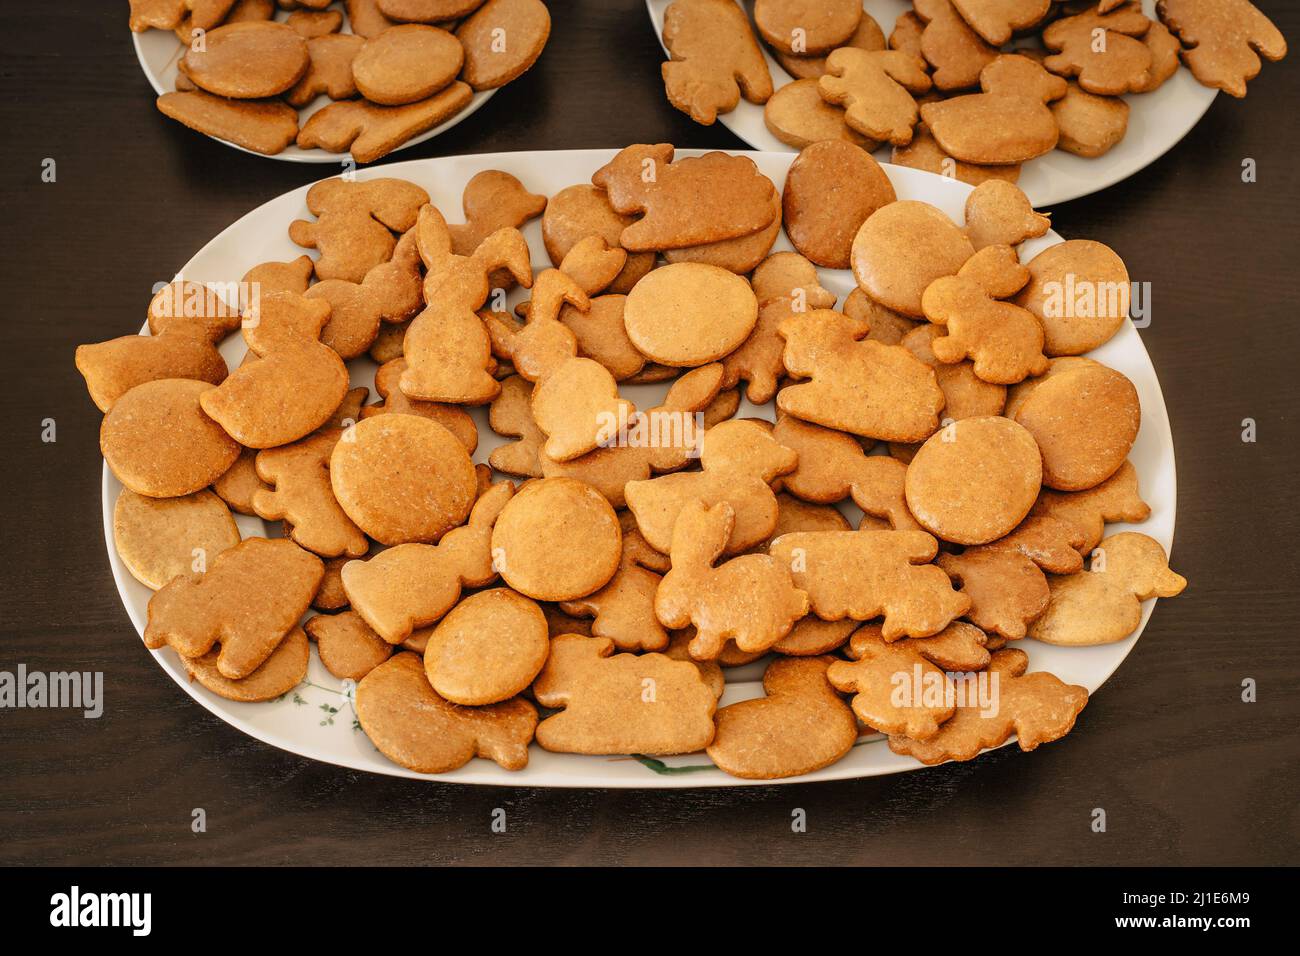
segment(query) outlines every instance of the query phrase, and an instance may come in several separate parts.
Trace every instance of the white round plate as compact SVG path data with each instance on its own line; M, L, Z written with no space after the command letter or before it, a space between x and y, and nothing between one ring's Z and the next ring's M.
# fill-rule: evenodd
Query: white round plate
M1091 160L1058 150L1024 164L1018 184L1036 207L1045 207L1100 191L1136 173L1161 157L1189 132L1209 108L1218 91L1200 85L1186 68L1181 68L1154 93L1124 96L1131 106L1128 129L1124 138L1105 155ZM725 127L757 150L795 151L770 133L764 124L764 107L741 99L735 110L717 117ZM898 17L913 7L907 0L864 0L863 7L878 23L887 39ZM672 0L646 0L647 10L662 47L663 15ZM776 88L793 81L760 40ZM874 155L882 162L889 162L892 147L884 146ZM1142 0L1146 14L1154 18L1155 0ZM657 76L645 82L663 83ZM752 2L743 5L752 10Z
M527 769L512 773L480 758L447 775L421 776L391 763L373 747L354 719L347 687L326 671L313 650L307 682L275 703L231 703L189 680L176 654L164 649L152 652L160 665L200 704L235 727L264 742L307 757L357 769L407 777L499 785L574 787L664 787L737 786L772 782L739 780L718 770L701 754L652 761L628 757L595 757L549 753L534 745ZM1157 376L1135 326L1127 321L1117 336L1090 355L1130 377L1140 394L1142 427L1130 456L1139 474L1144 498L1152 504L1152 516L1140 528L1170 550L1174 531L1176 479L1170 426ZM438 208L458 211L464 185L478 171L497 168L516 175L530 191L552 195L570 184L585 182L616 153L613 149L503 153L414 160L356 173L361 180L380 175L405 178L425 188ZM187 263L181 274L190 281L232 283L258 262L291 260L304 252L286 237L290 221L308 216L305 185L256 208L223 231ZM1046 670L1095 692L1130 652L1153 610L1155 599L1145 602L1139 631L1121 643L1070 649L1024 639L1016 644L1029 653L1031 670ZM801 782L862 777L919 769L918 761L892 753L882 737L863 738L851 753L834 765L794 779ZM970 186L932 174L896 166L885 166L900 199L925 200L960 223ZM121 486L105 465L103 472L102 503L107 549L117 587L136 630L143 633L150 590L130 576L112 544L112 511ZM729 671L723 704L761 695L762 661ZM778 185L783 184L793 153L742 152ZM481 463L503 440L488 427L485 408L472 409L481 439L474 460ZM819 270L822 284L844 298L855 284L848 270ZM539 219L524 227L536 270L546 266ZM626 387L623 393L641 407L651 407L666 385ZM362 359L351 363L353 385L373 386L374 363ZM222 351L233 369L246 351L241 336L231 336ZM266 535L269 531L259 519L237 516L243 535ZM1025 244L1024 259L1062 239L1053 233ZM773 417L771 402L761 409L744 402L736 415ZM793 248L782 233L775 251ZM862 513L849 506L845 512L855 524ZM699 150L680 150L677 155L699 155ZM524 295L515 289L510 306Z
M174 91L178 69L177 65L186 48L173 31L152 29L141 33L131 32L134 48L143 72L158 95ZM209 137L238 150L262 157L289 162L342 164L350 159L350 154L330 152L320 148L304 149L292 144L279 153L268 156L216 137ZM466 107L445 122L407 141L376 162L381 161L394 153L426 141L459 124L483 106L496 90L487 90L475 93ZM334 101L323 94L298 111L300 128L311 115ZM276 19L284 21L289 13L277 8ZM342 9L342 3L335 3L329 9ZM351 32L345 19L343 33Z

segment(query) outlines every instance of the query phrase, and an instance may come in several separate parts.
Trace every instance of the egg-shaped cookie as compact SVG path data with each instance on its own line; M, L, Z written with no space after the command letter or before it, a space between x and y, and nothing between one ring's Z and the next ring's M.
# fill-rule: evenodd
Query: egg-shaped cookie
M1029 431L1010 419L998 416L983 416L948 423L923 444L912 459L905 475L905 496L908 508L921 526L943 540L965 545L983 544L998 539L1013 530L1029 512L1037 498L1043 480L1038 447Z
M653 361L664 365L690 367L704 365L730 353L746 340L757 322L759 304L746 278L719 267L699 262L680 262L666 265L651 272L641 279L628 295L624 307L624 323L629 338L638 351Z
M1050 356L1080 355L1105 343L1118 331L1129 312L1131 288L1128 272L1121 258L1105 244L1091 240L1068 240L1045 249L1026 264L1031 278L1015 299L1016 303L1037 316L1044 328L1044 353Z
M464 58L463 48L454 35L436 27L414 23L394 26L367 40L352 61L351 68L356 87L367 100L383 105L402 105L416 102L431 96L451 83L460 71Z
M162 379L137 385L119 398L103 419L100 434L100 449L114 475L129 489L144 496L159 498L179 497L201 490L225 473L239 456L241 446L201 409L200 396L216 387L208 383L185 379Z
M192 44L179 63L179 70L198 87L216 95L233 99L261 99L279 95L293 87L306 72L311 62L306 40L288 25L270 21L248 21L228 24L206 32L201 49Z
M549 635L546 617L537 603L507 588L496 588L467 596L441 620L430 636L424 654L425 673L435 691L450 702L471 706L495 703L513 697L528 687L544 665L549 652Z
M623 547L619 520L606 498L588 484L571 478L557 477L526 482L503 509L492 531L491 547L500 575L513 589L536 600L553 601L574 600L592 593L608 582L617 569Z
M1078 491L1095 487L1116 472L1125 462L1139 431L1141 418L1139 397L1133 383L1121 373L1091 359L1074 357L1054 360L1047 374L1013 389L1008 401L1008 413L1034 436L1042 455L1044 486L1062 491Z
M334 495L346 513L367 535L386 545L410 542L437 542L446 532L464 522L477 496L477 478L465 446L446 428L433 420L414 415L388 414L364 419L345 432L332 451L329 469Z
M949 217L935 207L923 202L904 200L888 204L876 211L863 224L852 243L851 266L859 287L878 303L905 315L919 317L923 315L921 300L925 289L936 279L955 274L974 252L971 242Z
M806 147L790 166L783 192L783 209L786 232L796 249L815 264L829 268L844 269L849 267L853 241L862 225L874 212L896 200L895 190L881 166L866 150L842 140L825 140Z

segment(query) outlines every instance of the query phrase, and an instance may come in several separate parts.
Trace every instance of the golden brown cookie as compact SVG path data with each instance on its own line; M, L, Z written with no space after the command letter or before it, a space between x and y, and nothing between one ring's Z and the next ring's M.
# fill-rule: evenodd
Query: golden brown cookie
M307 71L310 61L306 42L296 31L282 23L252 21L228 24L209 31L201 48L192 44L178 63L179 70L198 87L212 94L233 99L259 99L275 96L290 90Z
M122 484L138 494L155 498L178 497L202 490L225 472L239 455L239 445L201 408L201 396L215 387L207 383L182 379L162 379L138 385L119 398L105 416L100 429L100 449L110 469Z
M1258 75L1261 65L1258 54L1272 61L1282 60L1288 50L1285 38L1269 19L1247 0L1227 0L1211 3L1200 0L1159 0L1157 10L1160 18L1178 38L1183 47L1182 57L1198 81L1205 85L1223 90L1236 97L1243 97L1246 92L1246 82Z
M500 170L485 170L476 174L466 183L462 197L462 209L465 219L465 224L448 224L447 228L452 240L452 250L455 255L471 256L481 243L492 233L502 228L519 228L532 219L540 215L547 206L547 198L543 195L530 193L515 176Z
M553 264L558 266L577 243L590 236L600 236L610 248L618 247L622 230L636 220L633 216L620 214L611 207L604 191L589 184L576 184L560 191L547 199L542 220L542 234L547 254ZM651 252L629 253L622 271L609 288L609 292L625 294L654 266L655 254Z
M242 448L236 461L223 474L213 481L212 489L233 511L247 515L253 515L252 498L256 490L265 486L256 473L255 461L259 450Z
M908 146L893 148L891 160L894 164L920 169L973 185L977 185L991 179L1000 179L1013 183L1019 179L1020 164L986 166L962 162L949 155L941 148L923 121L918 126L912 141Z
M306 40L310 63L308 70L285 95L286 102L297 108L304 107L322 93L334 100L348 99L357 95L357 89L352 72L353 61L366 42L364 38L351 34L326 33Z
M553 639L549 660L532 687L539 705L560 710L537 727L537 742L546 750L565 753L666 755L699 751L710 743L714 734L713 716L717 698L693 662L673 660L661 654L613 654L613 641L568 634Z
M459 406L407 398L397 385L406 367L406 359L398 358L382 365L375 375L375 389L384 400L381 404L369 405L361 410L361 418L368 418L382 414L404 414L415 415L433 420L449 430L465 447L468 453L473 454L478 444L478 435L476 423L465 410Z
M346 13L349 28L354 34L368 38L376 35L394 24L394 20L390 19L380 8L378 0L345 0Z
M1086 91L1099 95L1117 95L1138 90L1149 82L1153 59L1152 52L1141 39L1152 23L1141 11L1140 3L1128 3L1104 15L1094 9L1056 20L1045 29L1042 36L1044 44L1054 53L1043 61L1047 69L1063 77L1077 77L1079 85Z
M1000 180L989 180L976 187L967 198L965 206L965 232L976 251L992 245L1016 246L1028 239L1044 235L1050 229L1050 216L1037 213L1023 192L1013 184Z
M518 440L498 446L489 454L489 462L494 469L510 474L537 478L542 476L538 453L546 437L536 425L532 417L531 406L532 384L516 374L502 381L500 394L492 401L489 417L490 427L499 434Z
M854 288L845 299L841 310L854 325L869 328L867 338L889 345L901 344L905 336L911 331L926 324L887 308L875 301L860 288Z
M918 116L918 108L911 94L927 92L932 86L921 59L895 50L869 51L846 47L835 50L827 59L826 73L817 81L821 95L827 102L843 106L847 125L868 139L903 146L910 142Z
M758 305L752 289L744 278L724 269L700 263L677 263L663 266L644 277L627 296L623 320L629 339L639 352L659 364L689 367L704 365L726 355L742 344L753 330L757 320Z
M321 614L310 618L304 626L307 633L316 643L321 660L328 671L338 678L358 681L392 656L394 649L373 631L355 611L345 611L339 614Z
M460 71L464 60L463 48L455 36L445 30L423 24L410 23L399 25L365 41L351 62L352 74L360 94L373 103L390 106L404 105L423 100L449 85Z
M467 708L454 705L441 698L429 684L419 657L412 653L399 653L367 674L357 685L355 707L360 726L377 748L393 762L420 773L442 773L458 768L477 755L492 760L507 770L518 770L527 765L528 747L538 722L536 708L521 697L487 707Z
M200 491L183 497L163 499L144 497L124 488L118 495L113 512L113 541L118 554L129 571L137 580L154 590L162 588L175 576L199 574L219 554L239 543L239 533L227 506L211 491Z
M470 595L444 616L431 633L424 655L425 673L435 692L452 703L473 706L497 703L513 697L528 688L546 661L550 648L546 618L536 603L507 588L497 588Z
M1131 292L1129 275L1121 258L1105 244L1090 240L1068 240L1045 249L1026 264L1031 277L1015 301L1039 319L1044 329L1046 354L1053 356L1078 355L1100 346L1115 334L1128 316Z
M914 317L923 316L922 295L931 282L943 276L955 275L974 251L972 244L958 227L940 210L923 202L904 200L884 206L868 218L854 239L851 258L854 275L860 287L877 302L892 310Z
M1120 97L1099 96L1088 93L1071 80L1066 96L1050 105L1060 131L1057 149L1088 158L1102 156L1121 140L1127 131L1130 105Z
M594 617L589 632L594 636L612 639L619 651L662 651L669 645L669 634L659 623L654 613L655 596L663 573L668 570L669 558L650 548L636 528L634 516L625 511L619 514L622 533L622 554L618 570L608 584L587 597L564 602L561 607L564 612L581 617Z
M664 13L663 41L671 59L662 65L661 71L669 102L698 123L711 126L719 112L726 113L734 109L742 94L748 102L763 104L773 95L773 85L769 70L743 10L730 0L673 0Z
M864 7L858 24L849 38L835 45L853 47L869 51L882 50L886 48L885 38L880 26ZM825 56L789 54L776 50L774 55L783 68L795 79L817 79L826 72Z
M307 206L317 221L297 220L291 224L289 234L292 241L301 246L317 249L320 254L315 265L315 275L320 279L336 278L361 283L371 268L388 261L394 256L397 240L392 233L405 233L414 227L420 209L430 201L427 192L415 184L399 179L385 178L351 181L336 178L316 183L307 193Z
M531 68L541 54L549 37L551 25L549 12L542 0L488 0L457 27L456 36L464 48L465 62L460 78L475 91L494 89L512 81Z
M977 416L1002 415L1006 400L1006 387L982 380L974 371L973 363L965 360L950 364L940 361L934 353L933 341L944 334L942 327L927 324L906 334L901 344L919 359L934 369L937 383L944 396L943 419L956 421Z
M783 212L786 232L797 251L819 266L847 270L854 238L863 222L880 208L897 200L894 189L886 173L868 152L850 143L826 141L806 146L790 166L783 192Z
M823 99L816 79L800 79L781 87L767 100L764 110L764 123L769 132L782 142L799 150L822 140L840 140L866 148L874 148L875 144L847 125L844 109Z
M952 0L952 5L971 28L985 41L995 47L999 47L1007 43L1015 33L1022 32L1042 22L1051 10L1051 0Z
M297 112L287 104L274 100L259 101L231 100L195 90L159 95L156 105L160 112L194 130L232 143L246 149L267 155L275 155L295 141L299 133Z
M318 11L301 9L290 13L285 22L292 29L307 40L327 35L339 33L344 21L343 11L331 9Z
M180 659L189 677L207 689L227 699L247 703L273 700L289 692L306 678L310 652L309 642L302 629L294 626L265 661L244 678L232 679L222 674L218 666L220 651L214 649L199 657Z
M847 43L857 27L863 12L860 0L756 0L754 7L754 22L762 38L779 52L796 55L814 55L826 53Z
M252 502L255 513L267 520L285 520L292 529L290 536L297 544L323 557L331 558L340 556L361 557L369 551L369 542L360 528L350 520L335 498L329 472L330 454L345 430L332 428L287 445L259 452L256 465L258 477L268 486L254 491Z
M983 40L966 22L950 0L914 0L915 15L925 25L919 37L920 54L934 67L933 81L936 88L943 91L961 90L977 85L980 71L999 54L997 49ZM905 31L900 38L900 44L916 30L913 23L904 28L900 19L899 28Z
M983 544L1003 537L1020 523L1036 501L1043 477L1038 448L1030 432L1010 419L993 416L967 419L947 425L923 444L907 468L905 491L908 508L922 526L944 540L967 545Z
M297 134L297 145L305 149L319 147L332 152L349 152L358 163L374 162L411 139L439 125L464 109L472 98L472 90L465 83L455 82L426 99L400 106L378 106L361 99L332 103L311 116Z
M751 779L776 779L808 773L834 763L848 753L858 738L858 728L852 712L827 681L826 674L834 659L828 656L798 659L774 660L765 670L763 680L765 697L738 702L722 708L715 714L716 734L706 752L719 768L734 776Z
M1073 493L1053 491L1045 488L1032 511L1034 515L1051 517L1066 523L1077 530L1082 538L1079 550L1084 554L1090 553L1102 539L1105 522L1143 522L1150 516L1150 508L1140 497L1136 469L1126 460L1111 477L1090 489Z

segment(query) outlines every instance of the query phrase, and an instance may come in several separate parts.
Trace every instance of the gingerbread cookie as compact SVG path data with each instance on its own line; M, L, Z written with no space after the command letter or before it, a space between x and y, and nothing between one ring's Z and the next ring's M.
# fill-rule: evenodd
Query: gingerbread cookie
M1099 95L1118 95L1139 90L1150 81L1150 72L1153 62L1152 50L1140 39L1148 30L1152 22L1141 12L1140 4L1128 3L1105 15L1094 9L1055 21L1043 31L1043 43L1054 53L1043 61L1047 69L1063 77L1077 77L1079 85L1086 91Z
M911 94L927 92L931 87L931 80L921 60L908 54L892 50L870 52L850 47L836 49L827 59L826 73L818 80L820 94L827 102L843 106L847 125L870 140L903 146L910 142L918 114L917 105Z
M1030 277L1015 302L1035 315L1043 326L1045 340L1044 351L1051 356L1078 355L1102 345L1115 334L1128 316L1131 292L1129 275L1121 258L1105 244L1090 240L1068 240L1045 249L1026 264Z
M1075 528L1082 537L1079 549L1084 555L1090 553L1102 539L1105 522L1143 522L1150 516L1150 507L1140 498L1136 468L1126 460L1112 476L1090 489L1076 492L1057 492L1045 488L1031 514L1054 518Z
M447 228L452 240L452 253L469 257L488 236L502 228L519 228L542 213L547 207L547 198L543 195L530 193L514 175L498 170L485 170L476 174L466 183L462 197L462 208L465 219L465 224L448 224Z
M160 112L190 128L257 153L273 155L282 151L295 140L299 133L297 112L288 104L273 100L260 101L232 100L197 90L164 93L157 98L156 105Z
M801 150L810 145L823 140L841 140L868 149L872 149L877 145L847 125L844 109L823 99L817 79L801 79L782 86L768 99L764 108L765 127L781 142Z
M358 681L392 656L394 649L373 631L355 611L346 611L336 615L322 614L310 618L304 626L307 633L316 643L321 660L328 671L338 678Z
M965 232L976 252L993 245L1017 246L1028 239L1043 236L1050 228L1050 216L1036 213L1025 194L1013 184L1000 180L988 180L975 188L967 198L965 206Z
M538 722L535 706L520 698L484 707L466 708L451 704L437 694L429 684L419 657L412 653L400 653L368 673L356 687L355 709L360 726L378 750L395 763L420 773L443 773L460 767L476 756L492 760L507 770L518 770L527 765L528 747Z
M549 12L542 0L488 0L456 28L456 37L464 48L465 63L460 77L475 91L495 89L517 78L530 69L542 53L550 34L551 25Z
M310 62L306 41L295 31L284 24L266 21L251 21L224 25L208 32L201 47L192 44L178 62L178 69L199 88L216 95L233 99L263 99L287 92L306 73Z
M970 27L992 46L999 47L1007 43L1015 33L1022 32L1042 22L1051 10L1051 0L951 0L952 5Z
M245 703L273 700L289 692L306 678L310 652L308 639L301 628L294 627L266 660L248 675L239 679L232 679L222 674L218 666L220 651L214 649L199 657L180 659L190 679L223 698Z
M974 252L972 244L963 233L944 213L927 203L905 200L882 207L866 220L853 242L851 264L858 285L878 303L906 316L923 316L922 295L931 282L944 276L954 275Z
M384 401L380 404L366 406L360 412L362 419L382 414L404 414L415 415L435 421L449 431L464 445L467 452L472 455L478 446L478 430L473 419L461 406L410 399L397 386L407 366L405 358L398 358L384 364L376 371L374 387Z
M854 288L845 299L841 310L856 327L868 329L867 338L889 345L902 344L904 337L911 331L926 324L887 308L874 300L860 288Z
M455 36L440 28L412 23L399 25L365 41L351 62L352 74L360 94L373 103L388 106L411 104L429 97L448 86L460 72L464 59L463 48Z
M1157 14L1183 45L1182 57L1198 81L1205 85L1223 90L1236 97L1245 97L1247 81L1256 77L1261 69L1260 55L1272 61L1281 60L1288 52L1285 38L1269 19L1247 0L1226 0L1210 4L1202 0L1158 0Z
M162 588L174 577L194 574L204 569L209 561L240 542L240 535L227 506L211 491L201 491L181 497L161 499L141 496L125 488L118 494L113 513L113 541L118 554L129 571L139 581L154 590Z
M562 603L562 610L569 614L594 618L589 631L594 636L612 639L619 651L662 651L669 645L669 633L659 624L654 612L655 597L662 575L670 567L668 558L649 547L635 526L635 520L628 511L619 514L622 533L622 554L618 570L608 584L587 597Z
M860 0L756 0L754 7L754 22L763 39L779 52L796 55L814 55L826 53L845 44L853 34L863 14Z
M547 199L542 222L542 236L548 256L553 264L559 265L577 242L594 235L602 238L610 248L618 247L623 229L635 221L633 216L620 214L612 208L603 190L589 184L578 184L566 188ZM651 252L629 253L622 271L609 287L609 292L625 294L654 266L655 254Z
M417 185L400 179L384 178L350 181L337 178L317 183L307 193L307 207L318 219L314 222L298 220L291 224L289 234L292 241L301 246L317 249L320 254L315 265L315 274L320 279L336 278L361 283L371 268L388 261L393 257L397 241L393 233L405 233L416 225L418 211L430 201L427 192Z
M827 672L835 660L827 656L798 659L774 660L767 668L763 676L764 698L741 701L722 708L715 714L716 734L706 752L719 768L734 776L751 779L776 779L808 773L834 763L848 753L858 738L858 728L852 712L827 681Z
M560 710L538 725L536 740L546 750L565 753L666 755L701 751L714 737L713 715L717 698L694 663L674 660L661 654L613 654L613 641L570 634L553 639L549 659L532 688L539 705Z
M353 61L366 43L365 39L357 35L328 32L306 40L310 63L308 70L285 95L286 101L295 108L303 108L322 93L333 100L343 100L356 96L358 92L352 72Z
M497 703L513 697L528 688L546 661L550 648L546 618L536 603L507 588L498 588L476 593L464 599L444 617L433 630L424 653L425 673L435 692L452 703L475 706Z
M869 153L849 143L828 141L813 144L804 149L790 166L783 192L784 227L795 249L819 266L847 270L854 238L863 222L884 205L895 202L897 197L888 176Z
M772 219L768 226L750 235L693 246L664 250L664 258L668 263L693 262L714 266L738 274L748 274L768 255L782 232L781 195L774 190L771 199L771 209Z
M876 20L863 8L857 26L847 40L837 43L836 47L846 46L871 51L884 50L886 46L884 34ZM775 55L778 62L795 80L808 79L819 79L826 71L826 56L789 54L776 50Z
M664 13L663 41L670 57L661 70L669 102L698 123L711 126L719 112L726 113L734 109L742 94L748 102L763 104L772 96L773 86L769 70L743 10L730 0L674 0Z
M343 429L328 429L294 443L260 452L257 458L257 475L267 486L255 491L252 498L253 511L266 520L285 520L292 529L289 536L299 545L323 557L361 557L369 551L369 542L363 532L348 516L339 504L332 489L329 468L330 454L344 433Z
M920 54L934 67L933 81L936 88L942 91L962 90L978 84L980 71L999 54L997 49L985 41L968 24L950 0L914 0L915 15L925 25L919 37ZM900 43L905 42L904 37L914 35L915 25L909 23L905 28L900 19Z
M627 296L623 317L627 334L636 349L653 361L667 365L693 367L706 364L726 355L742 344L753 330L757 320L758 306L754 293L745 279L721 268L699 263L675 263L655 270L640 281Z
M441 124L463 110L473 98L472 89L458 80L426 99L400 106L379 106L360 99L333 103L313 114L297 133L297 146L306 149L319 147L332 152L349 152L358 163L372 163L409 140Z
M936 141L926 125L922 122L918 125L911 143L905 147L894 147L890 160L895 164L920 169L973 185L993 179L1001 179L1011 183L1018 181L1020 170L1020 164L986 166L962 162L945 152Z
M489 414L489 424L496 433L518 440L497 447L489 454L489 464L496 470L511 474L537 478L543 476L538 454L546 436L536 425L532 417L531 406L532 384L520 376L514 375L502 380L500 393L492 402Z

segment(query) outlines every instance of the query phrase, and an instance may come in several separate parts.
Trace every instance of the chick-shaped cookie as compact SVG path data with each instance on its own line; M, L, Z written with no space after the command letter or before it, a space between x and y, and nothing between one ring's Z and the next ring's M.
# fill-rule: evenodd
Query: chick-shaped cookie
M768 552L792 571L796 587L807 591L811 609L822 619L832 621L848 618L865 621L884 616L882 633L888 642L903 637L928 637L937 633L970 608L970 598L954 590L946 573L930 563L938 552L938 541L924 531L863 530L853 531L794 532L773 540Z
M905 146L911 141L918 116L918 106L912 94L926 93L931 87L931 80L922 59L897 50L869 51L852 47L843 47L832 52L826 59L826 73L818 81L819 92L826 102L842 106L845 111L845 121L850 128L871 140Z
M1287 44L1284 36L1269 19L1247 0L1160 0L1156 6L1160 18L1178 38L1183 46L1182 57L1198 81L1207 86L1221 89L1238 98L1246 96L1246 81L1256 77L1261 69L1260 55L1271 61L1281 60L1287 54Z
M491 759L507 770L518 770L527 765L529 745L538 722L536 707L520 697L487 706L465 707L449 703L432 689L419 656L405 651L374 668L356 685L355 710L361 727L379 751L397 764L420 773L444 773L462 766L475 756Z
M889 737L889 747L896 753L912 756L927 765L953 760L971 760L985 749L1000 746L1015 733L1022 751L1032 751L1042 744L1057 740L1069 732L1088 700L1088 691L1081 686L1069 685L1046 671L1027 674L1028 656L1017 648L994 652L987 670L986 691L969 694L951 719L944 722L930 739L922 741L899 735Z
M545 719L537 728L537 742L548 751L568 753L669 755L696 752L708 745L714 736L713 716L717 698L694 663L672 659L662 654L615 654L612 640L563 633L552 640L549 659L532 687L538 704L561 711Z
M343 400L349 385L348 371L338 353L318 340L331 311L328 302L287 292L261 296L254 307L245 312L244 333L251 355L218 386L201 396L202 409L244 446L258 449L271 448L298 440L325 424Z
M1184 591L1187 581L1168 567L1166 554L1158 542L1146 535L1134 532L1122 532L1105 538L1093 552L1089 570L1070 575L1049 577L1051 597L1047 610L1029 627L1029 636L1048 643L1075 646L1110 643L1124 639L1136 630L1141 620L1141 602L1153 597L1173 597Z
M834 658L820 657L777 659L768 665L763 677L764 697L736 702L720 709L715 715L716 733L706 752L719 768L734 776L750 779L777 779L811 772L836 762L849 752L858 738L858 730L852 711L826 680L827 670Z
M323 577L324 567L320 559L285 539L250 538L218 555L199 577L178 576L150 598L144 642L154 650L168 644L185 658L201 657L219 643L218 670L226 678L241 679L252 673L267 659L304 614Z
M1043 352L1044 332L1041 324L1032 313L1018 305L1001 300L1015 294L1028 281L1029 275L1009 245L986 246L969 259L957 275L936 279L922 296L922 306L930 322L944 327L946 335L934 338L930 344L934 354L942 363L953 364L970 358L976 377L995 384L1015 384L1029 377L1044 374L1050 362Z
M778 408L789 415L831 428L881 440L911 442L923 440L937 430L944 399L932 369L904 348L865 338L868 327L832 310L815 310L789 316L779 327L786 344L782 358L789 373L809 380L785 387L777 395Z
M317 183L307 193L307 208L317 217L316 221L296 220L290 225L289 236L297 245L319 250L314 272L320 280L334 278L361 283L370 269L391 259L397 242L393 234L406 232L415 225L419 209L430 202L427 192L413 183L393 178L380 178L357 181L336 178Z
M554 461L566 461L587 453L615 439L635 410L635 405L619 397L618 386L610 372L597 361L577 355L577 341L572 331L558 319L565 303L585 311L591 303L579 280L561 269L547 269L538 276L524 329L512 338L511 357L520 375L534 383L529 405L536 425L548 437L540 450ZM576 245L564 261L579 275L587 274L591 261L605 262L613 252L618 260L612 274L619 272L626 253L606 248L603 238L593 237Z
M434 623L458 601L463 587L479 587L491 583L497 576L491 548L491 532L500 513L513 495L513 486L507 481L494 485L475 502L467 523L447 533L436 546L412 542L386 549L368 560L351 561L344 566L340 576L350 604L380 636L393 645L403 642L414 629Z
M520 228L528 221L541 215L546 205L546 196L529 192L516 176L500 170L483 170L466 182L462 196L462 207L465 219L464 224L449 224L453 253L469 257L488 236L502 228Z
M663 39L671 60L662 64L661 72L669 102L702 125L713 125L718 114L733 111L742 94L748 102L763 104L773 93L773 82L761 49L742 10L730 0L675 0L664 13Z
M1053 75L1032 59L1016 54L999 55L980 71L981 92L925 104L920 109L921 118L942 149L957 160L986 165L1000 165L1021 163L1050 152L1057 146L1059 131L1053 114L1047 104L1066 95L1068 86L1061 77Z
M127 335L99 343L78 346L75 355L76 366L83 376L92 400L105 413L119 397L138 384L165 378L187 379L219 384L228 374L227 366L215 345L238 327L241 321L238 308L228 304L203 284L184 280L178 280L160 289L151 301L148 312L149 335Z
M956 621L932 637L885 641L879 624L865 625L853 633L848 650L852 660L833 663L826 676L838 691L855 694L850 706L864 724L884 734L902 734L918 740L930 739L955 712L953 681L946 672L967 672L983 670L989 663L985 634L977 627Z
M1027 196L1013 183L998 179L989 179L979 185L968 195L965 206L965 232L976 252L993 245L1017 246L1028 239L1044 235L1050 227L1050 216L1035 212Z
M893 529L915 529L920 528L907 507L904 496L905 464L891 457L868 455L851 435L805 422L787 415L780 415L772 433L775 440L799 454L797 467L781 479L782 487L796 497L809 502L827 504L842 501L848 496L867 514L886 519Z
M1143 14L1139 3L1127 3L1106 13L1093 9L1055 21L1043 31L1043 42L1053 53L1044 60L1044 67L1063 77L1077 77L1079 85L1086 91L1098 95L1118 95L1142 89L1148 81L1153 59L1150 48L1140 39L1150 28L1152 21Z
M789 566L766 554L741 555L715 567L730 538L736 512L726 500L710 507L699 499L690 501L681 509L672 536L671 567L660 583L655 600L655 611L661 623L674 630L694 625L697 632L689 647L692 656L703 661L716 658L730 640L743 652L763 652L789 633L791 626L808 612L808 596L793 584Z
M669 645L669 634L656 618L654 608L656 594L663 575L669 568L669 558L649 546L636 528L634 518L628 511L619 514L622 531L622 553L618 570L607 584L594 593L582 598L561 603L561 611L579 617L594 617L590 630L593 636L612 639L619 651L662 651Z
M793 470L797 464L797 453L776 442L767 424L748 420L726 420L705 432L701 455L702 471L664 475L644 481L628 481L624 496L648 544L666 554L672 545L676 518L691 501L698 500L709 506L726 501L734 512L734 523L724 551L728 554L740 553L766 540L775 529L778 512L776 498L770 484L774 479Z
M408 398L460 404L481 404L494 398L501 387L490 371L494 367L489 336L477 312L490 297L492 272L504 268L520 286L531 287L532 277L528 245L516 228L501 229L489 235L469 256L455 255L446 221L434 206L425 206L420 212L416 235L420 253L428 268L424 285L425 308L408 327L403 346L407 365L399 380L399 387Z

